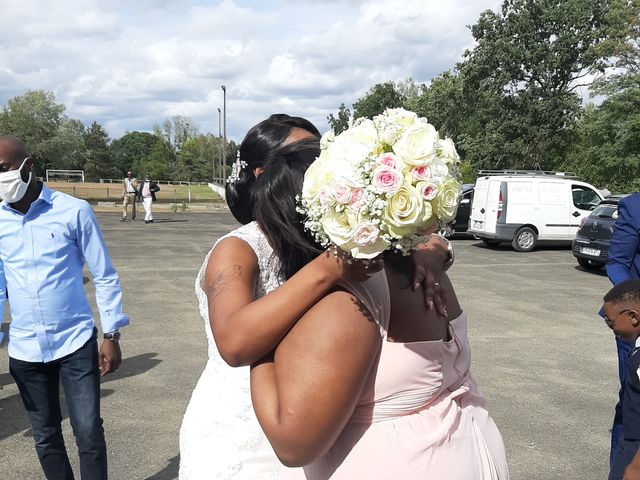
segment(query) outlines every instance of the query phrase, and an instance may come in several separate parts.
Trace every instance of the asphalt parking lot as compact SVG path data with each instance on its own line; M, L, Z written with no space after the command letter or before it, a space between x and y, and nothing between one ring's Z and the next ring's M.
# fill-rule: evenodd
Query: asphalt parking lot
M450 272L469 320L473 373L488 399L490 410L505 439L512 480L576 479L601 480L607 476L609 429L616 397L617 371L614 341L611 333L596 315L601 298L610 285L605 276L580 270L568 247L546 247L524 255L507 248L489 249L473 239L455 239L456 263ZM111 478L117 480L171 480L177 478L179 458L178 433L181 419L193 388L206 362L206 341L193 290L194 278L207 251L216 239L237 225L228 212L193 214L157 214L155 224L120 222L118 214L98 214L114 263L120 275L124 291L125 309L131 318L131 325L123 330L122 348L125 359L118 373L106 378L102 387L102 410L107 436ZM4 480L33 480L42 478L26 416L7 366L6 341L0 348L0 442L0 478ZM73 466L78 473L75 446L66 414L63 428ZM93 296L92 281L87 282L88 293ZM3 329L6 333L9 319L5 314Z

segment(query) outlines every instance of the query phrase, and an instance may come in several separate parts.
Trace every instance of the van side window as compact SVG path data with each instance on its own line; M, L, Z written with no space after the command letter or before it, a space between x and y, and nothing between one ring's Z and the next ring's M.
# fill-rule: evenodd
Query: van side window
M601 198L599 196L595 191L590 188L584 186L572 185L572 193L573 203L576 208L583 210L593 210L601 202Z

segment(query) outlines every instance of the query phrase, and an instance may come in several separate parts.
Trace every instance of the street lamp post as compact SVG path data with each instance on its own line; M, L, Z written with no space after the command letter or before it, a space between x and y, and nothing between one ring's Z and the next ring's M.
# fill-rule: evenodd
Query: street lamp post
M222 127L221 114L221 109L217 107L218 114L219 134L218 136L219 140L222 140L222 130L221 132ZM220 154L219 157L219 164L222 165L222 158L223 158L222 154L222 150L219 150ZM214 168L214 172L213 174L215 179L215 166ZM214 166L215 164L215 158L214 160Z
M221 86L223 93L223 148L222 152L223 156L223 185L226 185L226 112L226 85Z

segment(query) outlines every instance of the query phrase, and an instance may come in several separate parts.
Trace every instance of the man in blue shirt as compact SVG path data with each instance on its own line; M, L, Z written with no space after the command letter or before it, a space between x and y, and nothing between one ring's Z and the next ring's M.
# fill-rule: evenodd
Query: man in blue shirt
M615 224L609 248L606 269L609 278L614 285L633 279L640 279L640 192L621 199L618 206L618 218ZM619 400L616 406L612 431L610 458L610 462L613 462L613 458L623 431L623 405L627 359L634 346L634 342L627 342L616 334L616 342L618 357L619 377L620 383Z
M7 289L11 315L8 347L10 372L16 382L31 424L38 456L47 480L68 480L74 478L62 436L59 385L62 384L79 455L82 479L98 480L107 479L106 445L100 412L100 377L116 370L121 362L118 329L128 324L128 316L122 312L122 294L118 276L112 264L93 211L85 201L51 190L32 175L33 163L20 139L0 136L0 294L0 315L3 310ZM84 290L82 272L85 262L93 276L104 339L98 352L95 321Z

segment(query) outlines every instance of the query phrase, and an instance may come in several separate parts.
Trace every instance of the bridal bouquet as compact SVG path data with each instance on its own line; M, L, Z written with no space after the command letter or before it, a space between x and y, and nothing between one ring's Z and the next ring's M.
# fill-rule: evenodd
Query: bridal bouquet
M330 132L321 137L321 154L306 172L299 210L305 217L305 228L312 232L317 242L326 248L333 244L357 259L372 259L387 249L394 248L407 255L423 238L418 232L437 223L441 225L451 222L456 214L461 186L458 181L460 160L453 143L450 139L441 139L433 126L412 112L400 108L387 110L372 120L362 118L355 121L352 126L337 136Z

